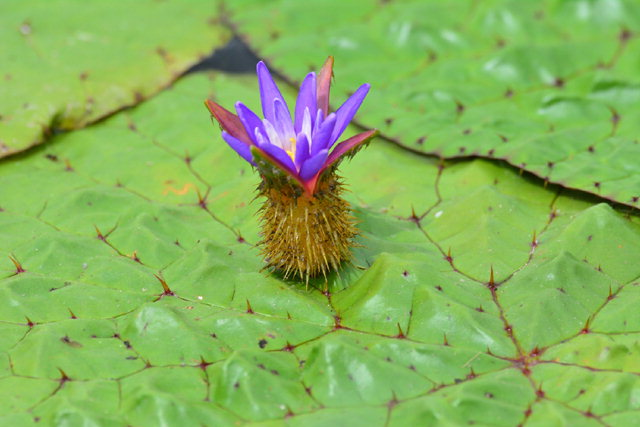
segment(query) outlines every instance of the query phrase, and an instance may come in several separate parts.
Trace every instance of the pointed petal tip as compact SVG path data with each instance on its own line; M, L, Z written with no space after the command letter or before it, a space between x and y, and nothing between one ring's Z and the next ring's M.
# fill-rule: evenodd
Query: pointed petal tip
M211 115L218 123L221 128L235 138L240 140L246 144L251 144L251 139L247 133L239 117L210 99L205 100L205 104Z
M337 119L336 120L336 124L331 136L330 145L336 142L350 123L362 104L368 93L371 84L365 83L358 88L338 109L336 112Z
M259 79L263 79L263 78L267 77L270 79L272 79L271 73L268 66L267 66L265 62L261 60L256 65L256 72L258 76Z
M286 102L279 89L268 68L264 62L260 61L257 65L257 75L262 109L264 118L272 122L274 121L273 101L277 98L281 100L286 106Z
M208 111L210 112L211 116L215 117L215 112L214 114L215 107L214 102L208 99L205 99L204 104Z
M325 61L322 68L328 67L332 68L334 63L334 57L331 55L329 55Z
M329 56L318 73L317 82L317 104L319 109L321 109L325 117L328 113L331 81L333 76L333 57Z
M204 103L205 107L209 110L211 114L215 116L216 114L216 110L223 107L220 106L220 105L213 101L209 99L205 99Z
M366 95L370 89L371 85L368 83L364 83L358 88L357 92L364 92L364 96L366 96Z

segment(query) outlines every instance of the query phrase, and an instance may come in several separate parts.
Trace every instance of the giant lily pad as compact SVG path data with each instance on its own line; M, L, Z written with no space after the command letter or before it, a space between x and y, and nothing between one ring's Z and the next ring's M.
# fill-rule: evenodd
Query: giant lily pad
M216 1L202 0L186 3L178 1L159 1L80 2L72 0L33 1L9 0L0 4L0 39L4 40L0 55L0 79L3 88L0 100L0 157L21 151L45 140L53 133L82 127L126 106L137 104L168 85L192 65L228 39L228 32L218 21Z
M301 2L282 0L268 4L254 0L227 2L236 32L293 83L309 69L316 69L327 54L337 57L336 92L343 96L365 77L373 86L368 102L376 106L358 116L363 127L378 127L384 136L404 147L441 157L482 157L505 160L548 181L585 191L625 204L640 206L640 183L637 167L640 157L638 102L640 98L638 71L640 39L640 5L633 0L532 2L509 0L482 2L448 1L423 1L383 2L372 0L355 2L331 1Z
M0 402L0 423L11 425L47 424L148 425L168 424L353 425L474 424L487 425L554 425L625 424L638 415L638 322L635 308L640 301L637 256L640 243L640 221L593 198L587 198L486 160L444 162L417 155L379 139L341 167L362 233L352 262L326 283L317 280L311 288L262 271L256 243L259 237L253 191L259 178L222 140L200 101L207 95L228 106L238 99L258 101L255 78L217 74L190 75L150 101L85 129L55 136L48 144L0 161L0 294ZM370 102L362 112L377 108Z

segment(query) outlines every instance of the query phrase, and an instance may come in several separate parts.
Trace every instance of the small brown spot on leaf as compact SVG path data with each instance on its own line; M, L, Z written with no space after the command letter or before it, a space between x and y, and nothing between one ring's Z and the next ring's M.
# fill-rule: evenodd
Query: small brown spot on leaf
M160 46L156 48L156 53L164 59L167 59L168 55L168 53L166 49Z
M73 348L81 348L82 346L82 344L69 338L69 337L66 335L59 340Z
M401 327L400 323L398 321L397 325L398 333L395 337L401 339L405 339L406 337L405 333L404 332Z
M291 345L287 340L287 344L280 350L287 352L292 352L295 348L295 346Z
M32 27L29 21L25 21L20 25L19 30L21 34L26 36L31 34L32 32Z
M611 116L611 120L614 126L617 126L621 118L621 117L615 109L611 109L612 114Z
M494 277L494 271L492 265L490 268L490 275L488 283L487 281L487 286L492 290L496 288L496 285Z
M197 365L196 366L203 370L206 370L208 366L209 366L213 363L205 361L205 360L201 355L201 359L199 364Z
M625 28L620 31L618 38L621 43L626 43L633 35L631 31L629 29Z

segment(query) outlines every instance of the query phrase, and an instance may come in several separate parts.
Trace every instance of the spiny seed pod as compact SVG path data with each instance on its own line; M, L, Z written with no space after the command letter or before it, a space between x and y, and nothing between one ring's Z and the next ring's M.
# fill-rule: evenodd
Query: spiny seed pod
M283 272L284 276L294 275L306 279L321 274L325 276L329 271L338 269L341 263L349 259L352 242L357 233L348 203L339 196L343 188L335 174L326 174L318 184L317 189L311 197L299 191L299 187L284 184L277 187L262 185L259 193L265 197L265 201L260 211L263 232L262 251L268 266Z
M260 212L263 239L261 245L267 268L281 272L285 278L292 276L305 280L337 270L342 262L349 260L353 240L357 233L348 203L340 197L343 189L336 170L342 159L353 155L376 135L377 130L369 130L336 144L368 93L369 85L364 83L337 111L329 113L329 95L333 63L333 58L329 56L318 76L313 72L309 73L302 82L296 103L293 121L285 101L264 63L258 62L257 71L264 119L261 119L241 102L235 104L237 116L209 99L205 104L222 128L222 137L240 156L258 169L262 180L258 190L265 200Z

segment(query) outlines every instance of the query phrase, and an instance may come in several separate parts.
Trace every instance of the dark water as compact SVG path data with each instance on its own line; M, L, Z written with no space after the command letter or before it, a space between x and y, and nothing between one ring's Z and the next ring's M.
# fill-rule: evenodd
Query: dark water
M187 70L186 74L196 72L207 70L215 70L233 73L255 73L256 64L259 60L243 41L236 37L234 37L223 47L215 50L212 54L199 63Z

